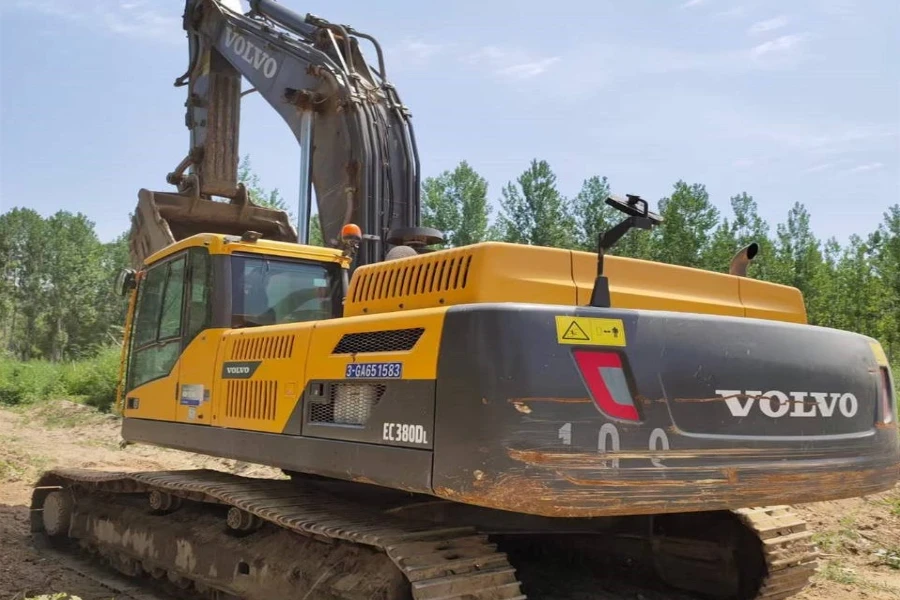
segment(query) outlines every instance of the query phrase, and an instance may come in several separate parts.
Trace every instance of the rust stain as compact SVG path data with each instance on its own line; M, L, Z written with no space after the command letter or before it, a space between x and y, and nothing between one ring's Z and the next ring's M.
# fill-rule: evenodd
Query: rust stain
M641 403L643 405L647 406L651 405L656 402L661 403L666 403L666 399L657 399L655 400L651 398L638 394L635 398L637 402Z
M738 483L739 479L738 472L736 468L727 468L722 470L729 484L734 484Z
M599 468L600 462L615 459L655 459L659 460L674 459L696 459L708 457L731 457L775 459L796 455L789 449L775 449L763 450L748 448L729 448L682 450L646 450L591 452L545 452L538 450L521 450L507 447L507 455L515 461L535 466L544 465L565 468Z
M778 400L777 398L773 399L766 395L735 394L727 397L721 396L706 398L674 398L672 402L685 404L698 403L723 402L728 398L736 398L742 400L753 400L757 401L768 400ZM795 400L792 396L783 402L789 405L818 406L818 402L814 399Z
M709 479L677 480L660 480L648 481L644 480L606 479L586 479L578 478L566 475L562 475L563 479L568 482L581 487L596 486L601 486L607 488L645 488L649 492L656 488L666 488L693 487L695 490L698 486L727 483L727 479Z
M533 411L526 403L516 401L512 403L516 410L524 414L529 414Z
M590 399L586 397L576 398L552 397L528 397L524 398L511 398L507 400L510 403L523 403L528 402L532 403L537 402L566 403L591 403Z
M435 488L435 494L445 499L474 505L552 517L582 517L653 514L688 511L733 509L738 507L776 505L831 500L874 493L890 488L896 478L895 467L854 471L843 470L831 471L824 469L790 472L742 470L737 468L721 469L669 469L667 478L649 477L645 471L624 479L611 471L609 477L594 480L566 476L557 472L526 476L520 471L511 471L492 480L486 479L477 488L455 489L446 486Z

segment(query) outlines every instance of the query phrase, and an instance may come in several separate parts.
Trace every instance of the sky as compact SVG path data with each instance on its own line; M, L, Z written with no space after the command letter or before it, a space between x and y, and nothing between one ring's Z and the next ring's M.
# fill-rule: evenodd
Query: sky
M389 77L412 112L424 176L435 175L465 160L487 179L495 215L502 186L516 178L534 158L548 160L565 195L574 197L586 177L606 175L614 193L638 194L654 202L669 194L676 180L705 184L713 202L728 217L730 196L749 192L774 229L796 200L809 207L815 234L844 242L853 233L864 235L876 228L888 206L900 201L900 7L898 0L576 0L550 3L534 0L457 0L451 3L398 0L281 0L283 5L373 34L384 46ZM0 0L0 213L22 205L47 216L59 210L86 213L105 242L125 231L140 188L171 190L164 178L186 154L189 138L184 123L185 89L172 86L186 68L189 50L181 24L182 0ZM289 129L258 94L244 98L239 145L266 188L278 188L290 205L297 200L299 149Z

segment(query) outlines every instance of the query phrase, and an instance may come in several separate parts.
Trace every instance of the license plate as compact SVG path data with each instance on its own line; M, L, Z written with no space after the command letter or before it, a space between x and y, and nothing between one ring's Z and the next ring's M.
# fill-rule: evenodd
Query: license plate
M346 378L402 378L402 363L398 362L381 362L379 363L352 363L347 365L345 375Z

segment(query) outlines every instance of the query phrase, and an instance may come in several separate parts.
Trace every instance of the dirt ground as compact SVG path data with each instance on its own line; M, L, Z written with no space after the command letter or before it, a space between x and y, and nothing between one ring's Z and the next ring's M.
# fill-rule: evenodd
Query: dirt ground
M98 595L96 583L45 557L31 547L28 531L28 508L30 486L41 471L54 466L66 466L108 470L137 470L211 468L252 476L282 477L280 472L260 466L144 446L119 447L118 420L112 416L99 414L90 408L64 401L59 401L24 410L0 409L0 600L20 600L44 594L67 592L87 600L101 600L115 595ZM817 532L815 539L822 553L821 567L812 584L797 600L868 599L877 600L900 599L900 490L900 486L889 492L864 498L811 504L796 507Z

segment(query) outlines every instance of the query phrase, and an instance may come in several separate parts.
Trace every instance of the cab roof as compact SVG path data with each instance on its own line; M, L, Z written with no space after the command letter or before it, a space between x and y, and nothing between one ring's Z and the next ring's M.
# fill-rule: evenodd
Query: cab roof
M181 250L192 247L206 247L211 255L230 254L240 252L341 264L345 268L349 266L349 259L338 249L261 239L254 241L244 241L238 236L207 233L201 233L180 240L148 256L145 262L147 266L151 265Z

